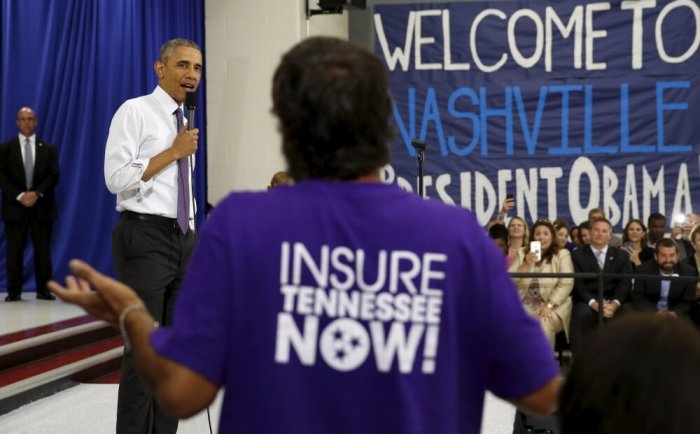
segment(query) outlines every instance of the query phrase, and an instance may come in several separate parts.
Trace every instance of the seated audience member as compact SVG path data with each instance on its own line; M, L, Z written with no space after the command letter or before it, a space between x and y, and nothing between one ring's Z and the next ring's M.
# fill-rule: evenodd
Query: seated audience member
M583 221L579 226L579 242L578 249L589 244L590 240L591 222L587 221Z
M560 277L514 278L521 299L527 311L539 320L546 335L553 347L556 333L564 330L568 338L572 304L570 295L573 285L573 279ZM547 221L536 221L532 228L532 240L541 242L541 259L538 259L536 254L527 247L520 249L509 269L510 272L552 273L573 273L573 266L569 251L559 246L555 241L555 234L553 225Z
M561 394L559 409L562 434L700 434L700 400L696 396L700 386L700 334L687 322L668 316L633 313L591 335L584 343L575 358Z
M588 211L588 220L591 224L592 222L598 219L606 219L604 211L602 208L594 208ZM609 245L616 247L621 247L622 241L620 237L613 233L611 233L611 237Z
M570 230L570 236L573 247L572 251L581 246L581 242L579 228L579 226L572 226Z
M554 228L556 231L556 241L560 248L570 250L568 251L573 251L576 247L573 242L569 241L570 230L568 224L562 219L556 219L553 223Z
M529 241L529 229L527 223L521 217L515 216L511 218L508 224L508 257L512 260L517 254L518 250L528 245Z
M470 211L421 198L381 181L380 171L389 161L392 104L385 65L369 51L348 41L326 37L305 38L284 54L273 76L273 112L279 123L283 155L296 186L264 192L233 193L220 202L201 230L178 298L172 327L158 327L140 298L127 286L101 274L81 261L72 261L65 287L51 281L52 292L120 328L143 379L168 414L184 419L204 409L224 387L220 433L332 433L397 434L423 432L434 434L479 433L485 389L530 411L547 414L555 406L560 374L539 324L525 312L499 253ZM360 312L351 318L344 309Z
M670 238L676 241L679 249L679 260L684 261L687 257L692 257L695 253L695 249L691 241L689 236L693 226L692 221L689 214L688 216L681 216L674 218L672 226ZM683 220L681 222L677 219Z
M270 184L267 188L269 190L278 186L283 185L293 185L294 181L286 171L277 171L271 179Z
M656 244L653 260L648 261L637 267L636 272L639 276L634 279L632 294L632 303L636 310L646 310L688 317L693 302L695 298L695 281L670 279L659 279L644 277L644 275L663 276L667 277L676 276L695 276L694 270L687 264L678 260L678 248L676 242L671 239L661 239Z
M653 248L658 240L665 238L666 234L667 220L663 214L657 213L651 213L648 218L648 230L649 246ZM694 249L691 243L687 240L681 238L681 240L675 240L679 242L679 259L684 260L685 258L694 254ZM672 238L679 233L672 231ZM676 228L680 227L674 224L675 229ZM692 214L690 214L691 219L692 221Z
M497 245L507 258L508 250L508 230L505 225L498 223L489 227L488 232L490 238L494 240Z
M648 243L650 247L654 248L657 241L665 237L666 225L666 217L658 212L650 214L647 220L648 236Z
M600 310L605 322L631 309L628 304L631 282L630 277L616 277L612 273L631 274L633 270L628 254L618 248L609 245L612 226L607 219L599 219L592 223L590 238L590 244L575 250L572 255L575 272L597 273L602 269L605 274L603 280L603 303L599 305L598 294L598 277L575 278L573 292L573 303L570 336L574 356L583 335L598 324Z
M696 277L700 275L700 224L696 224L690 233L689 240L693 245L695 252L692 256L686 258L683 262L687 263L694 271ZM697 281L695 289L695 300L691 307L690 317L697 326L700 327L700 281Z
M622 238L623 244L621 248L628 253L629 257L635 268L644 262L654 258L654 249L648 246L647 229L639 219L631 219L626 225L624 229Z
M686 258L684 261L686 263L694 270L696 275L700 275L700 225L695 225L690 234L689 239L695 249L695 253L691 256ZM700 282L697 286L696 298L700 298Z

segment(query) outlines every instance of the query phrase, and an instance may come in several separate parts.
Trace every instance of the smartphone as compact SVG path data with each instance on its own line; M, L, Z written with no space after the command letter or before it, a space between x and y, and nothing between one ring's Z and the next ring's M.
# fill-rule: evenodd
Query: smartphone
M624 243L624 247L630 250L634 249L633 248L633 243L629 241L628 241Z
M681 214L674 216L673 221L678 224L682 224L686 222L686 216Z
M514 195L511 193L507 193L505 199L505 205L507 208L505 209L510 209L514 207L515 205Z
M539 241L531 241L530 244L530 251L534 252L537 256L537 260L540 261L541 259L541 242Z

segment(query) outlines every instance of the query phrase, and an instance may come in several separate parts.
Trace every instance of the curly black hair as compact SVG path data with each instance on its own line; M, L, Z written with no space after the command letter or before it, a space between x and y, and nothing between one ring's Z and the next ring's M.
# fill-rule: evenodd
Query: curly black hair
M371 173L389 162L388 142L394 134L390 125L391 105L386 71L379 59L365 49L351 42L329 37L311 37L299 43L284 55L274 74L272 95L273 101L273 112L279 119L284 157L287 161L289 173L296 181L311 178L351 180Z

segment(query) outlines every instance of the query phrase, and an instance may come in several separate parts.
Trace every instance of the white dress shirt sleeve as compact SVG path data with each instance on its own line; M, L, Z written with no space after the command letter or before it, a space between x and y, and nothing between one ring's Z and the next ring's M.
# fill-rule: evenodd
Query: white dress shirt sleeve
M142 181L143 174L148 166L150 158L140 158L140 147L144 140L145 128L145 119L133 104L124 103L116 112L111 123L105 151L104 170L105 183L109 191L115 194L130 190L137 190L137 195L142 195L153 187L153 179Z

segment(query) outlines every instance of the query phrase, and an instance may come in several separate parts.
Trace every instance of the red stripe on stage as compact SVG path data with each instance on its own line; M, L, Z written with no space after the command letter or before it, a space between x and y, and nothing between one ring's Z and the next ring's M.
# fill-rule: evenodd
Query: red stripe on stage
M87 315L69 319L41 326L3 335L0 335L0 346L9 344L33 337L39 336L57 331L92 322L97 321L94 317Z
M58 368L87 358L104 352L123 345L122 337L117 336L112 338L61 353L57 355L31 363L5 370L0 375L0 387L2 387Z

